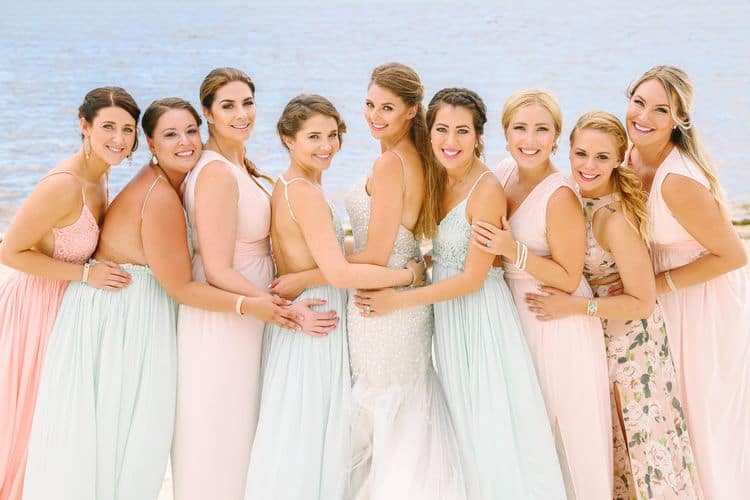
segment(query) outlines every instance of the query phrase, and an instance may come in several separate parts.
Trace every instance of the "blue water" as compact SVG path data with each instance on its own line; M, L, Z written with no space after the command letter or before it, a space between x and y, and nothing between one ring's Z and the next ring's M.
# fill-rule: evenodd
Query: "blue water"
M750 3L744 0L715 3L665 0L645 6L631 2L603 2L594 0L517 2L425 2L384 0L371 5L353 1L298 3L276 1L271 4L220 0L214 2L129 0L118 2L45 2L32 0L4 8L0 33L0 232L42 174L80 146L76 110L84 94L95 86L115 84L128 88L144 109L153 99L175 94L198 104L198 86L212 67L230 65L245 69L257 83L258 124L248 144L249 155L264 171L277 175L286 165L286 154L274 133L276 118L287 101L301 91L327 95L338 107L350 127L342 148L324 182L335 201L369 167L379 151L364 125L361 111L371 68L394 59L411 65L421 74L428 98L443 86L467 86L481 93L491 111L485 137L488 163L493 164L505 154L505 143L499 123L501 106L508 94L522 87L543 86L557 95L565 113L565 137L578 115L596 107L624 115L626 85L652 65L667 63L683 67L694 79L697 89L693 117L717 164L732 202L750 202L750 169L746 166L750 133L750 36ZM116 192L149 155L144 145L135 155L132 169L125 164L113 168L110 182ZM563 138L555 161L567 171L567 144Z

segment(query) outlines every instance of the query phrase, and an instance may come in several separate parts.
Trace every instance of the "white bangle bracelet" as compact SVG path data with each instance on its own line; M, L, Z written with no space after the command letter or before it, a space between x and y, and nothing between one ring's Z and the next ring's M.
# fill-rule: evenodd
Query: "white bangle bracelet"
M665 280L668 286L672 292L678 291L677 290L677 288L671 277L670 271L665 271L664 274Z
M246 297L242 295L239 295L236 300L235 305L235 312L240 316L244 315L242 311L242 306L243 302Z
M83 270L81 280L82 283L87 283L88 281L89 274L90 268L91 266L89 262L87 262L83 264Z

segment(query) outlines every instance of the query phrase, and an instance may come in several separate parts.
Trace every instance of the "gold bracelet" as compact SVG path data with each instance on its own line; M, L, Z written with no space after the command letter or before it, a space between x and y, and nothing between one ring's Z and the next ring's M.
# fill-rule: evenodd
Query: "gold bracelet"
M670 271L666 271L663 273L666 282L670 290L673 292L677 291L677 288L675 284L672 279Z
M242 306L243 302L246 297L242 295L239 295L235 303L235 312L240 316L244 315L242 311Z

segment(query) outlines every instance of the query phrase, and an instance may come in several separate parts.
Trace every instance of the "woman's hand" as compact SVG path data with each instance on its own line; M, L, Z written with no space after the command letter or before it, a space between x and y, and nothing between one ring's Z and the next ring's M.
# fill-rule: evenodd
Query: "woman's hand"
M503 216L501 229L484 221L477 221L472 224L472 244L484 252L505 257L514 260L516 255L516 242L513 237L511 227L505 216Z
M242 303L241 308L243 315L248 314L252 315L267 323L272 323L284 328L291 330L300 330L300 325L302 318L297 312L289 309L290 302L280 297L267 295L252 297L245 297Z
M525 301L529 306L529 310L536 314L536 318L541 321L548 321L573 315L580 313L576 308L578 298L574 297L567 293L555 288L541 285L540 289L542 293L538 294L527 293L525 297Z
M366 317L375 316L382 316L399 309L398 298L399 292L391 288L377 290L358 290L353 301L360 311L361 315Z
M301 273L292 273L277 277L272 281L269 287L271 293L293 301L303 292L307 285L301 275Z
M406 268L410 269L413 273L414 279L412 284L411 282L411 286L422 286L425 282L425 278L426 266L424 262L416 259L412 259L406 263Z
M127 287L131 281L131 275L114 262L107 261L95 262L90 267L88 277L86 283L93 287L112 291Z
M313 306L318 306L326 304L326 300L322 299L306 299L294 303L288 306L288 310L293 311L300 319L299 323L304 333L313 336L327 336L329 332L336 328L340 319L335 311L319 312L310 308Z

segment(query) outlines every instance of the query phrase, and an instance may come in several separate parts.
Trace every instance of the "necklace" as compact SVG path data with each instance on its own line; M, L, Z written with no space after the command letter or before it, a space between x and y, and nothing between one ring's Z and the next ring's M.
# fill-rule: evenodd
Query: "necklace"
M465 171L462 175L459 180L458 180L453 183L453 187L462 185L466 180L469 174L473 168L477 159L474 156L471 162Z

